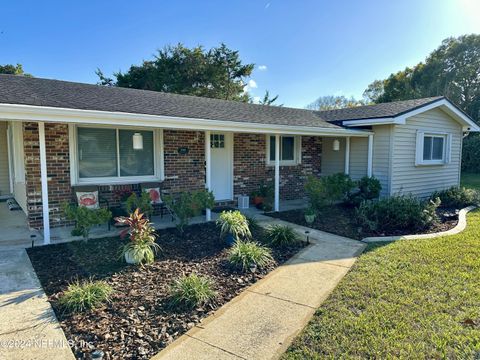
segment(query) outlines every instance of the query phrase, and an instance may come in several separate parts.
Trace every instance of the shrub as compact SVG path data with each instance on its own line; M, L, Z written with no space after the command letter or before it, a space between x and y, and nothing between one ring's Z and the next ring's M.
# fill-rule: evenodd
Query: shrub
M243 272L254 267L263 268L274 261L270 249L259 244L255 242L247 241L236 241L234 245L230 248L228 254L229 258L229 262L236 267L242 269Z
M275 225L270 225L267 229L266 233L267 241L274 246L278 247L289 246L297 242L299 239L296 233L292 227L284 225L274 224Z
M446 190L434 192L431 197L431 199L439 198L441 201L441 206L449 208L463 208L470 205L479 204L479 194L475 190L462 187L452 187Z
M212 192L208 192L205 190L198 190L200 191L186 192L181 192L175 197L170 195L164 196L164 201L169 208L179 220L177 227L182 233L192 217L200 215L203 209L211 209L214 205L214 197Z
M202 276L193 273L185 277L185 275L174 281L170 288L170 294L172 302L174 305L183 307L192 308L205 305L211 302L215 298L217 294L215 290L213 281L207 277Z
M156 251L160 250L160 246L155 241L156 237L155 230L153 226L148 219L144 217L144 214L140 213L140 209L137 208L129 217L119 217L115 219L117 223L126 225L129 227L121 231L120 235L122 239L129 235L130 242L123 246L122 251L122 255L125 255L132 259L134 264L144 264L142 263L151 264L154 260L154 255Z
M314 176L309 176L305 185L305 191L310 203L310 207L316 210L321 210L327 205L332 204L336 201L344 201L348 195L355 186L355 184L351 178L348 175L341 173L325 176L318 178Z
M149 193L142 191L140 196L133 192L129 195L125 202L125 209L129 214L133 213L137 208L142 213L150 217L153 212L153 207L151 203L151 199Z
M68 286L67 290L63 293L59 299L59 304L66 310L64 311L73 313L77 312L83 312L87 310L93 309L105 302L110 302L110 296L113 292L113 288L103 281L95 281L91 280L81 283L78 280Z
M247 220L248 225L251 232L256 230L260 227L257 220L253 217L252 216L244 215L246 220Z
M76 204L71 204L65 203L63 206L64 213L67 219L75 221L75 226L71 233L74 236L83 236L84 240L88 240L90 231L93 226L102 224L106 223L111 219L112 215L111 211L107 209L103 208L95 209L90 209L86 207L80 206Z
M362 202L356 210L357 223L373 231L393 233L391 232L404 231L413 232L425 229L433 225L438 219L435 211L440 204L440 199L424 201L411 196L392 196L392 197L381 199L378 201L368 201Z
M246 239L251 237L251 233L250 231L248 222L244 215L240 211L236 210L237 211L223 211L218 218L216 223L220 228L222 237L231 234L235 240Z
M379 198L382 187L380 181L374 177L363 176L360 180L355 183L358 188L358 190L348 195L348 199L347 202L352 205L357 206L362 202L367 200L371 200Z

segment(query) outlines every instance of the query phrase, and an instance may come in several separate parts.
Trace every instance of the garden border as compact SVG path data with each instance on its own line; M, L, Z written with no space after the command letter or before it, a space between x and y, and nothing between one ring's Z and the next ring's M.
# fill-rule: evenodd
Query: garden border
M388 242L402 240L410 240L429 239L444 236L453 235L457 234L461 232L465 229L467 225L466 214L478 207L473 205L474 206L469 206L460 210L458 216L458 221L457 225L453 228L447 231L425 234L419 234L407 235L395 236L373 237L367 237L360 240L367 243L380 242Z

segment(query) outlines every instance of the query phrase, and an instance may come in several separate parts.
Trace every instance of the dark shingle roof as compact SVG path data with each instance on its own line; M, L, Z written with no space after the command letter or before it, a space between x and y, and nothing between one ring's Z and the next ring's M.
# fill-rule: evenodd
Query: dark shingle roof
M323 120L314 112L302 109L261 105L215 99L134 89L111 87L46 79L7 75L0 75L0 103L18 104L92 110L170 116L179 117L279 125L302 126L307 126L323 128L341 128L336 125Z
M156 115L213 120L296 126L303 126L323 128L340 128L335 122L346 120L389 117L396 116L444 98L436 97L387 103L326 111L314 111L295 108L268 106L231 101L126 88L110 87L56 80L0 74L0 103L55 107L64 108Z
M334 122L332 121L353 120L375 118L394 117L445 98L442 96L436 96L438 97L433 97L410 100L400 101L370 105L326 111L319 111L318 114L321 118L327 121Z

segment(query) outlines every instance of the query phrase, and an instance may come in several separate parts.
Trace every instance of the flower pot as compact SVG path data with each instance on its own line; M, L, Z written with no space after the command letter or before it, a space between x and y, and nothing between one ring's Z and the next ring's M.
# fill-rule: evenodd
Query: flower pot
M125 261L129 264L133 264L137 265L141 262L138 262L135 260L131 251L127 251L124 253Z
M316 215L314 214L310 215L305 215L305 220L308 224L312 224L315 220Z
M263 203L264 199L264 198L260 196L256 196L254 197L253 197L252 201L254 205L257 205Z
M232 236L234 235L230 233L226 235L226 241L227 245L231 246L232 245L234 244L235 240L234 236Z

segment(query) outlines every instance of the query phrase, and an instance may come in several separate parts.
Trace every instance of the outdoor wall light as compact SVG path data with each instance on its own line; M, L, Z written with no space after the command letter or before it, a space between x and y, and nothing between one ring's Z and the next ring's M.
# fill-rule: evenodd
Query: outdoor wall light
M134 133L133 138L133 149L136 150L143 150L143 138L142 134L138 133Z
M336 138L333 142L333 150L335 151L339 151L340 149L340 141L337 139Z

